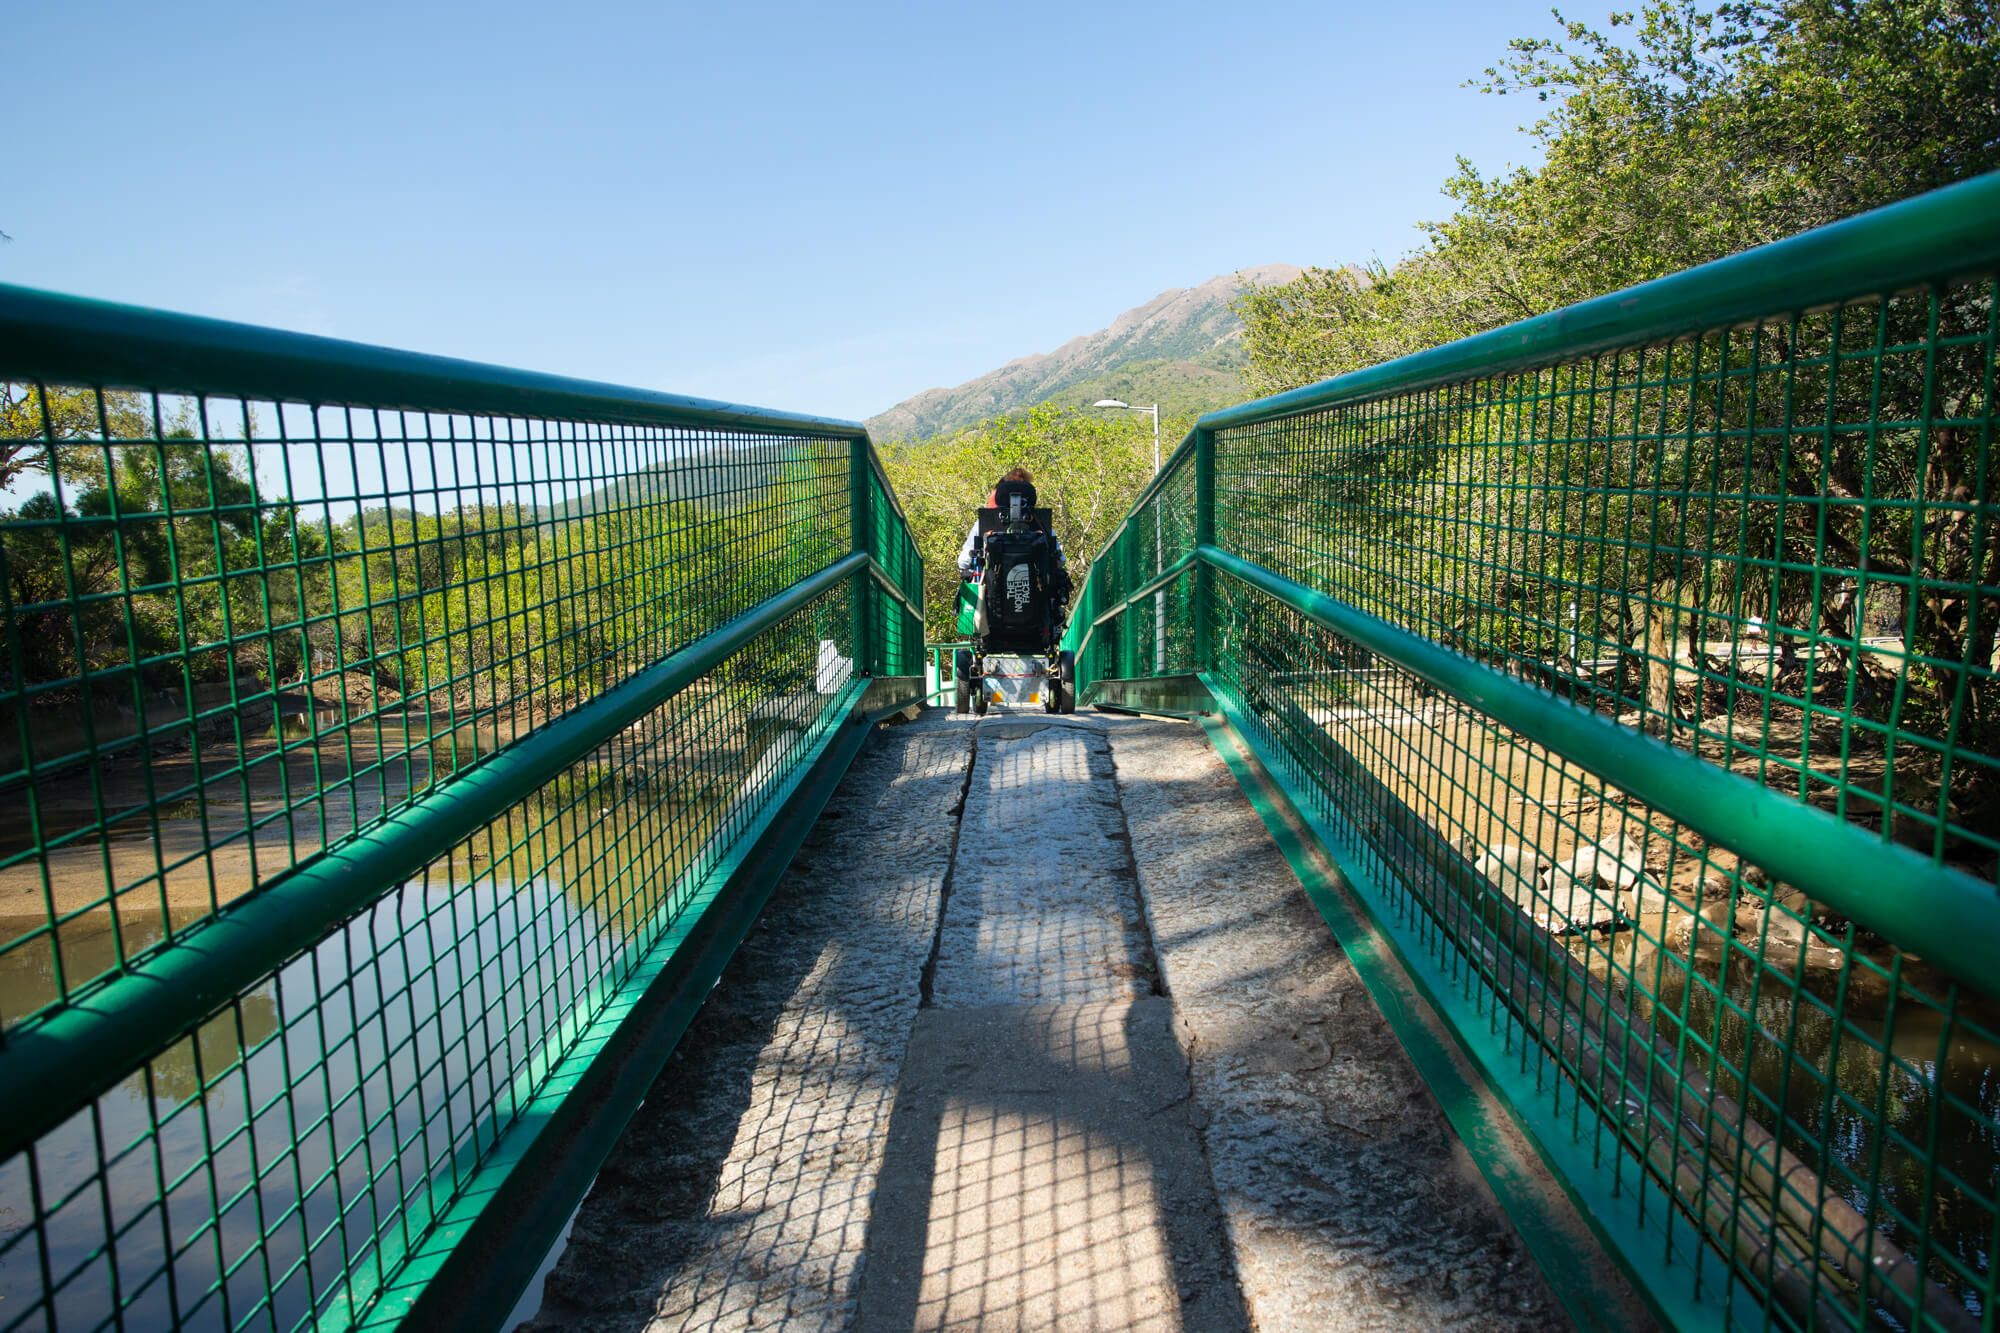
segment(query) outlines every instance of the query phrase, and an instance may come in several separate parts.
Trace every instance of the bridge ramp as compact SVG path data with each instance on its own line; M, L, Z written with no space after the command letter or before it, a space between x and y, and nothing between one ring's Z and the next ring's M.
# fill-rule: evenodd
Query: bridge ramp
M1078 1329L1559 1328L1566 1319L1277 850L1195 726L1103 716L991 715L980 722L931 711L916 723L885 728L852 772L585 1201L531 1328L609 1330L1074 1328Z

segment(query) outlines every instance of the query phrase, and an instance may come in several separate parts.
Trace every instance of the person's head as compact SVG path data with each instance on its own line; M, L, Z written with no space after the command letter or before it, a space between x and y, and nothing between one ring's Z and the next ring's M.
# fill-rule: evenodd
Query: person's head
M1001 477L986 499L986 507L991 508L997 506L997 493L999 485L1011 481L1018 481L1032 484L1032 477L1025 468L1016 467Z

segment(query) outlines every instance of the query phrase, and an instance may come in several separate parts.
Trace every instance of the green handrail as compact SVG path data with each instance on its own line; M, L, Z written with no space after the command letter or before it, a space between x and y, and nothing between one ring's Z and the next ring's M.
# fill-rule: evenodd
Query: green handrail
M866 720L921 696L922 567L895 492L860 424L639 390L0 286L0 381L8 382L9 431L31 416L53 500L0 525L0 561L117 542L114 589L71 581L66 598L20 606L0 579L0 616L11 626L97 616L65 680L29 663L14 633L0 701L12 708L20 760L1 785L31 800L33 852L0 857L15 883L93 837L194 830L195 855L156 853L143 874L106 852L100 893L80 907L46 889L40 927L0 937L0 960L54 959L55 991L0 1033L0 1164L33 1152L97 1154L96 1175L32 1202L28 1229L0 1234L0 1261L12 1265L55 1216L74 1222L76 1189L114 1199L96 1249L47 1251L42 1297L10 1301L0 1325L31 1318L105 1262L124 1306L170 1293L177 1320L210 1318L240 1295L248 1263L267 1275L260 1300L326 1326L423 1316L500 1319L862 742ZM182 1225L163 1260L122 1240L150 1205L116 1196L114 1165L199 1113L218 1153L242 1134L160 1085L135 1142L69 1143L79 1108L112 1104L134 1074L156 1081L175 1048L195 1046L204 1089L268 1066L274 1041L292 1062L288 1115L332 1157L323 1175L263 1178L257 1189L344 1197L335 1235L314 1237L307 1283L273 1231L205 1286L167 1273L207 1231ZM458 987L508 1014L505 1045L483 1053L484 1017L452 1040L465 1061L424 1064L409 1041L337 1068L297 1044L343 983L327 946L377 980L357 932L418 900L483 922L433 956L391 940L400 991L379 997L441 1033ZM278 450L285 478L302 453L324 494L271 494L268 471L231 481L255 449ZM36 806L58 782L91 784L95 822L53 832ZM503 907L537 931L570 922L534 959L486 952ZM446 1154L404 1137L394 1117L441 1097L455 1134ZM190 870L210 875L208 910L167 918L169 885ZM193 743L194 798L155 775L157 750ZM95 975L68 950L105 917L115 957ZM253 709L304 708L305 734L258 739ZM81 745L39 736L38 708L80 713ZM244 1026L276 987L290 1012L276 1037ZM108 517L74 507L93 476L119 482ZM241 1041L231 1062L206 1047L213 1014L231 1016ZM474 1253L512 1255L505 1272L481 1274L445 1246L462 1238ZM321 713L352 672L376 677L373 693ZM355 1212L383 1169L416 1186ZM214 818L223 784L243 791L242 830ZM334 990L300 999L293 963L305 958ZM133 564L155 533L167 541L167 577ZM126 914L156 902L165 938L135 934ZM282 643L308 655L298 684L277 681ZM242 410L176 418L189 398L233 400ZM200 693L219 659L230 676L225 706ZM112 731L105 700L138 710L130 735ZM253 809L256 783L277 784L282 810ZM579 836L603 841L579 868L564 859ZM397 673L408 703L382 703L380 676ZM333 1108L366 1106L357 1143ZM549 504L596 486L596 508ZM534 990L544 962L561 970L558 989ZM211 1189L212 1232L234 1196ZM248 869L216 869L228 848L247 853ZM451 860L485 829L479 863ZM160 717L162 673L183 682ZM211 434L233 417L256 439ZM379 1143L387 1094L395 1143Z
M2000 783L2000 754L1985 723L2000 665L1986 658L2000 598L1987 574L1947 562L2000 534L1993 387L2000 377L2000 173L1531 320L1202 417L1096 556L1067 635L1083 701L1147 699L1146 679L1201 680L1231 740L1296 808L1265 819L1316 830L1340 884L1307 884L1336 930L1377 932L1404 955L1368 983L1389 1004L1417 984L1543 1148L1664 1320L1756 1326L1774 1316L1969 1329L1997 1294L1979 1257L2000 1217L1964 1143L2000 1122L1990 1071L1957 1067L1999 1044L2000 834L1958 799L1965 775ZM1623 876L1612 935L1565 934L1578 900L1602 905ZM1169 588L1177 632L1162 676L1145 647ZM1959 618L1964 648L1919 638L1918 609ZM1645 845L1607 879L1577 856L1618 856L1631 829ZM1723 1261L1694 1277L1683 1224ZM1847 587L1847 605L1785 611L1808 583L1815 600ZM1185 553L1152 552L1163 504ZM1772 717L1796 719L1789 750L1772 741ZM1949 705L1918 717L1918 688Z
M1906 847L1866 834L1849 823L1560 698L1216 547L1200 550L1202 562L1261 591L1327 629L1367 647L1412 674L1645 801L1788 883L1814 886L1815 898L1897 945L2000 998L2000 894L1960 870L1935 864Z
M170 388L173 393L313 404L346 404L416 412L492 414L720 429L839 439L866 437L860 422L752 408L711 400L589 381L0 284L0 366L11 379L129 389Z

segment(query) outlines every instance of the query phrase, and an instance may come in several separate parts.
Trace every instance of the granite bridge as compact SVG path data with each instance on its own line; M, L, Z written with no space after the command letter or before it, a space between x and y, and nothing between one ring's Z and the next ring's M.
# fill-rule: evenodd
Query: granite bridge
M1987 177L1504 329L1202 418L1090 560L1068 620L1079 712L1009 704L955 714L951 641L927 641L925 564L874 444L860 426L0 287L0 457L13 481L0 531L6 646L0 784L0 1329L564 1329L1993 1328L2000 1221L2000 728L2000 517L1992 455L2000 313L2000 177Z

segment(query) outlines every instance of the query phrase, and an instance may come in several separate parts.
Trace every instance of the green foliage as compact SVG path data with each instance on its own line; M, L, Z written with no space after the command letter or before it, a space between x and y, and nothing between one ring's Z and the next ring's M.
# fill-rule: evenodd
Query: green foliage
M1282 479L1262 502L1340 504L1351 550L1322 557L1351 570L1370 542L1429 553L1428 585L1368 591L1386 606L1421 595L1447 623L1511 607L1520 626L1563 624L1566 580L1602 590L1581 631L1634 645L1699 640L1704 616L1761 616L1825 636L1837 679L1851 679L1858 712L1954 732L1983 753L2000 747L2000 689L1944 664L2000 661L2000 633L1960 590L2000 581L2000 548L1980 542L1970 502L1990 499L1979 439L1954 420L1978 415L1983 373L1975 341L1990 317L1980 289L1958 289L1931 303L1915 299L1712 337L1700 345L1627 353L1590 371L1626 384L1648 375L1679 380L1628 399L1616 417L1595 398L1571 407L1556 439L1515 418L1567 382L1564 370L1461 384L1397 426L1329 496L1317 477ZM1713 6L1654 0L1638 15L1612 15L1615 38L1571 22L1560 41L1521 40L1479 83L1494 96L1531 96L1547 113L1528 130L1546 154L1543 166L1486 177L1465 161L1447 186L1457 212L1424 228L1424 246L1392 267L1313 269L1292 284L1242 293L1251 386L1261 394L1293 389L1665 275L2000 167L2000 5L1993 0L1783 0ZM1799 374L1787 410L1794 421L1940 422L1930 430L1810 431L1746 450L1733 442L1771 412L1783 366L1829 364L1836 349L1923 345L1935 320L1940 349L1928 377L1918 358L1885 356L1878 379L1857 368L1828 383ZM1955 590L1910 599L1903 632L1915 659L1906 695L1863 655L1845 656L1863 613L1850 582L1814 569L1859 570L1887 583ZM1688 512L1688 491L1788 498L1783 506L1728 499ZM1521 655L1551 659L1556 644L1511 643L1505 625L1480 632ZM1728 367L1729 384L1695 396L1686 383ZM1777 564L1737 572L1744 551L1780 552ZM1479 512L1440 512L1443 494L1478 498ZM1615 546L1587 539L1591 532L1629 535ZM1531 550L1507 533L1539 534ZM1915 505L1861 503L1908 496Z
M1049 401L1060 407L1082 409L1101 399L1111 398L1142 406L1158 403L1164 415L1196 416L1242 401L1246 394L1241 368L1243 361L1240 340L1231 340L1216 352L1232 349L1234 355L1213 357L1222 365L1204 364L1205 360L1146 360L1126 363L1104 374L1077 383L1052 396Z
M0 489L10 488L30 472L47 472L52 447L60 457L63 444L109 438L143 438L152 432L140 395L116 392L99 393L83 388L53 388L42 390L30 384L0 380ZM92 451L74 451L83 462Z
M0 573L10 605L42 609L13 618L13 645L28 679L46 681L145 663L166 654L180 654L194 680L223 678L226 654L205 651L206 645L228 637L228 624L258 623L265 592L261 575L242 576L262 563L258 550L265 522L286 527L288 506L260 507L232 451L168 437L145 447L60 445L36 451L33 467L48 471L47 454L55 452L66 507L55 491L29 496L14 515L0 559ZM98 412L94 404L62 439L95 432ZM128 404L111 409L128 419L113 425L139 430L144 417ZM74 394L50 393L50 418ZM184 587L178 598L167 592L177 581Z
M1284 287L1246 290L1235 306L1246 322L1250 387L1259 394L1283 391L1641 282L2000 167L2000 7L1991 0L1795 0L1703 6L1654 0L1638 15L1614 14L1610 27L1633 29L1629 43L1571 22L1562 41L1521 40L1479 83L1489 94L1533 97L1550 109L1529 131L1546 154L1544 166L1486 177L1465 161L1445 188L1460 205L1451 218L1425 225L1426 245L1392 268L1314 270Z
M40 472L49 485L0 515L0 592L4 592L9 676L47 699L92 689L128 700L137 692L253 676L265 689L314 677L338 694L348 673L439 712L460 714L526 700L546 711L594 694L835 560L848 549L845 509L830 503L819 467L766 445L734 472L721 455L695 460L690 475L561 518L511 506L468 506L436 513L402 505L369 507L338 521L320 505L314 522L287 500L258 494L244 440L198 440L185 413L158 430L150 405L130 395L39 388L0 397L14 477ZM721 477L755 504L719 495Z
M958 580L956 560L966 532L998 478L1014 467L1025 467L1033 475L1041 503L1051 509L1056 532L1067 553L1072 579L1081 587L1090 562L1152 475L1152 421L1143 413L1064 408L1045 402L1020 415L994 417L956 436L920 442L897 442L884 449L883 462L909 519L925 565L926 634L933 640L956 639L953 618ZM1170 452L1192 425L1192 416L1165 417L1160 426L1163 452Z

